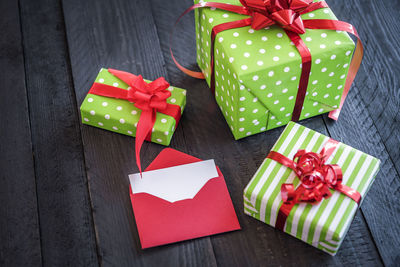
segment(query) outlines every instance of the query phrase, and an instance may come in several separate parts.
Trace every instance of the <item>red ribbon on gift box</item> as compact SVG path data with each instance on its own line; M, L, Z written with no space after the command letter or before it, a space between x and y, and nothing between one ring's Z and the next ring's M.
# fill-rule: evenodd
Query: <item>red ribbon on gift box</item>
M172 117L175 119L177 125L180 119L181 113L181 109L179 105L170 104L165 101L171 96L171 92L166 89L171 85L162 77L161 77L152 82L148 83L144 81L141 75L137 76L133 74L126 72L112 69L108 69L109 72L130 86L128 90L100 83L94 83L89 92L91 94L108 97L126 100L134 104L134 106L141 110L140 117L137 126L135 144L136 161L140 174L142 171L140 157L140 151L144 140L151 141L152 130L156 120L156 114L159 112Z
M298 121L301 114L302 109L308 85L311 67L311 53L299 35L305 33L307 29L323 29L345 31L354 35L357 37L357 45L350 65L348 74L339 107L328 114L330 118L337 120L342 106L360 66L363 55L363 46L355 28L350 24L342 21L322 19L303 20L300 15L319 9L329 7L325 1L315 2L311 0L240 0L242 6L238 6L229 4L212 2L203 2L190 7L176 20L175 27L182 17L192 10L199 8L209 7L221 9L235 13L250 16L241 20L219 24L213 27L211 35L211 60L210 64L211 68L211 77L210 86L214 94L215 91L214 54L214 42L215 38L218 33L226 30L248 26L256 30L259 30L272 25L276 25L284 29L286 33L296 47L301 56L302 62L302 70L299 83L299 87L291 119L293 121ZM171 43L173 28L170 37L170 52L173 60L179 69L188 75L200 79L204 79L203 73L189 70L179 64L173 55L171 47Z
M267 157L268 158L278 162L294 171L300 182L299 186L295 189L293 184L282 184L281 189L281 194L283 202L279 210L275 226L278 229L284 231L285 222L295 204L302 203L319 204L323 198L327 199L332 195L329 189L333 189L348 196L358 204L360 203L361 199L360 193L342 183L343 174L339 165L335 164L326 164L326 160L330 157L338 145L338 141L334 140L330 138L320 153L310 152L303 150L299 150L294 156L292 160L277 152L271 151Z

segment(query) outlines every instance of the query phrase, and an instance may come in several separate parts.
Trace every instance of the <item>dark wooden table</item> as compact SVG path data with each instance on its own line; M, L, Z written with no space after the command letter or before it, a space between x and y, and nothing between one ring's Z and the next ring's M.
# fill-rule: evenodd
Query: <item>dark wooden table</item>
M0 154L0 266L7 266L250 266L400 266L400 49L399 1L327 0L339 18L356 26L366 46L364 61L342 112L340 121L335 123L325 115L305 120L302 124L373 155L382 160L381 170L355 219L337 256L333 257L243 214L242 191L283 129L279 128L238 141L234 140L205 82L184 76L172 63L168 49L168 34L178 14L192 4L191 0L135 0L64 0L0 0ZM243 230L141 251L128 191L128 175L137 171L134 161L134 139L80 124L79 107L100 67L110 67L143 74L148 80L163 76L174 85L188 89L188 104L170 147L205 159L214 158L224 174L241 225ZM180 60L187 66L195 67L195 38L192 14L186 17L176 36L175 46ZM143 147L143 163L146 167L164 147L147 142Z

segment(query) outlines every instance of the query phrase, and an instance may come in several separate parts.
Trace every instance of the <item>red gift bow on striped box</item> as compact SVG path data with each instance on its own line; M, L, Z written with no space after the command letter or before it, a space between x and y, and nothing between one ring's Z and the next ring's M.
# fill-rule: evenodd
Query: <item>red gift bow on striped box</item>
M326 164L326 160L330 157L338 145L338 141L330 138L320 153L310 152L303 150L299 150L294 156L292 160L277 152L271 151L267 157L268 158L278 162L294 171L300 182L299 186L295 189L293 184L282 184L281 189L281 195L283 202L279 210L276 222L275 227L283 232L287 218L295 204L302 203L319 204L323 198L328 198L332 195L329 189L333 189L348 196L359 205L361 200L361 196L359 192L341 183L343 176L340 166L336 164Z
M298 121L301 114L302 109L308 85L311 67L311 54L299 34L305 33L306 29L323 29L345 31L352 34L357 37L357 45L350 66L339 107L328 114L331 119L337 120L343 104L360 66L363 55L363 46L356 30L351 24L342 21L323 19L304 20L299 16L322 8L328 8L326 1L314 2L311 0L240 0L242 6L213 2L203 2L190 7L179 17L175 23L175 27L182 17L190 11L198 8L211 7L249 16L249 18L220 24L213 27L211 35L211 60L210 64L211 68L211 75L210 84L211 90L215 93L214 45L215 38L218 33L226 30L248 26L256 30L259 30L272 25L277 25L283 28L286 33L296 47L301 56L302 62L302 68L296 100L291 119L293 121ZM170 36L170 53L173 60L179 69L188 75L200 79L204 79L203 73L190 70L179 64L173 55L171 45L173 29Z
M134 106L141 110L141 114L137 126L135 145L136 162L140 173L142 173L140 157L140 151L144 140L151 141L152 130L156 120L156 113L159 112L172 117L175 119L177 125L180 119L181 113L181 109L179 105L170 104L165 101L171 96L171 92L166 89L171 85L162 77L158 78L152 82L148 83L143 79L141 75L137 76L133 74L126 72L112 69L108 69L109 72L130 86L128 90L100 83L94 83L89 92L90 94L126 100L134 104Z

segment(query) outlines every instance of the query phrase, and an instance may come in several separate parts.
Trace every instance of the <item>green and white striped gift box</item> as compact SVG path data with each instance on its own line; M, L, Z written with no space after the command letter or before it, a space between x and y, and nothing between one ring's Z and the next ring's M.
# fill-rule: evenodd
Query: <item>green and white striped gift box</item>
M332 195L329 199L324 199L317 205L303 203L295 205L288 216L284 229L285 232L314 246L332 255L336 254L354 217L358 207L355 201L341 193L331 190ZM280 191L282 183L293 183L296 188L300 181L295 175L294 171L271 159L266 158L254 176L244 190L244 212L249 215L272 226L275 224L282 201ZM359 192L363 200L379 169L380 160L340 142L326 163L340 165L343 172L343 183ZM321 134L290 121L272 149L291 159L300 148L307 151L320 152L330 137Z

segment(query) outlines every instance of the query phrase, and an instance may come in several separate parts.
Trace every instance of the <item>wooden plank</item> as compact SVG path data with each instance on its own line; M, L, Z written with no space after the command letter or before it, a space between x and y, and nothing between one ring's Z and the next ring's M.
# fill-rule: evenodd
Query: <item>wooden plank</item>
M139 266L179 266L183 265L194 266L216 266L214 254L209 237L205 238L146 250L141 250L128 192L129 188L128 174L137 172L134 155L134 139L88 126L82 125L82 132L90 193L101 261L103 265L124 266L132 265ZM132 1L128 0L108 1L83 1L73 0L63 2L64 12L67 29L67 34L77 102L81 103L101 67L109 67L129 71L133 73L142 74L145 78L152 79L162 76L167 77L157 35L148 1ZM151 143L147 143L143 146L142 153L143 165L147 166L164 147ZM177 128L172 147L184 147L185 140L181 126Z
M390 266L396 266L400 257L400 239L400 228L398 223L393 222L400 222L400 174L400 127L399 118L400 103L399 99L400 55L396 45L400 42L400 37L397 33L400 25L396 20L400 6L399 1L380 2L366 1L341 1L333 6L334 10L340 13L342 19L351 23L356 27L366 46L366 53L355 83L346 102L338 124L327 121L328 130L333 137L377 157L382 161L381 170L374 183L361 208L385 265Z
M39 266L42 262L38 215L36 195L36 189L29 118L27 98L25 86L25 77L19 13L18 1L0 1L0 9L2 13L0 17L0 27L2 31L2 38L0 38L0 67L1 71L0 82L0 134L1 138L0 149L0 202L0 266Z
M295 264L300 266L351 265L382 265L374 243L363 217L358 213L342 246L336 257L332 257L322 252L247 216L243 212L243 189L254 174L283 129L276 129L238 141L234 141L229 129L205 82L189 78L179 71L171 60L169 53L168 39L170 30L178 15L192 4L191 0L183 1L169 1L167 6L163 1L152 0L153 12L167 69L171 82L185 88L189 88L188 97L188 108L182 123L182 127L185 134L186 151L203 158L214 158L224 174L243 230L238 232L221 235L211 238L218 265L225 266L280 265L286 266ZM195 40L193 15L187 15L177 29L173 44L176 55L185 66L195 65ZM325 134L329 134L321 116L300 122L301 124Z
M356 1L357 4L344 1L342 5L343 9L346 10L345 15L348 20L353 22L366 44L366 53L363 60L363 67L357 77L357 85L363 93L361 94L363 102L366 103L365 107L373 121L376 128L381 137L383 142L398 173L400 173L400 130L400 97L399 93L400 81L400 50L397 48L400 41L400 24L396 18L399 16L400 1L392 1L378 2L370 1L366 3L362 1ZM371 34L371 26L373 29L373 34Z
M22 0L20 4L27 87L30 109L30 115L32 130L32 140L35 153L35 162L43 260L43 264L49 266L98 266L95 237L88 192L77 108L70 71L64 24L60 2L45 0L36 1Z

